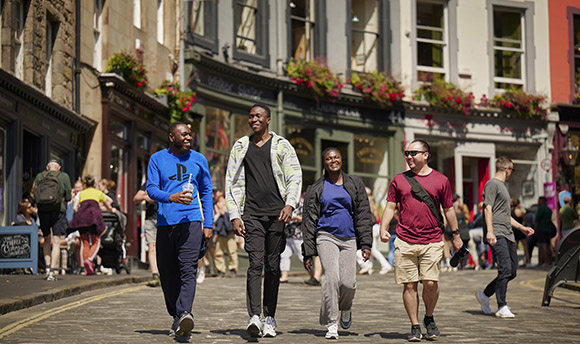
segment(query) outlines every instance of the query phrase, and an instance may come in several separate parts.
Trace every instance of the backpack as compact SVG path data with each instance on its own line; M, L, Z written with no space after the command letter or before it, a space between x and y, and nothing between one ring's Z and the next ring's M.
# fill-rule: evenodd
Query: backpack
M53 209L59 208L62 201L62 195L60 181L58 178L60 172L56 171L57 174L49 173L53 171L42 171L42 177L37 183L35 193L35 199L37 203L39 208L48 209L46 208Z

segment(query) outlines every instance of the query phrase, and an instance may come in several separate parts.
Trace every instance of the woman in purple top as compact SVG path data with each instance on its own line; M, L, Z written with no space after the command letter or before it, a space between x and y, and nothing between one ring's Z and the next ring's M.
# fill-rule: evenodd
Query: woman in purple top
M324 169L322 177L309 187L305 195L302 228L304 242L303 251L305 267L310 271L312 267L313 256L319 255L323 267L322 296L320 324L328 328L326 339L338 339L338 311L341 310L340 324L343 329L348 329L352 321L351 309L356 287L356 251L361 248L365 262L369 258L372 245L372 217L364 184L361 178L343 173L341 152L336 148L330 147L323 152Z

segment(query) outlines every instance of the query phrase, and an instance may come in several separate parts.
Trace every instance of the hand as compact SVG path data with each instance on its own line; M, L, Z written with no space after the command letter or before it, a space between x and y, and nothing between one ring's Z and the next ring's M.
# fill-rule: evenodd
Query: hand
M304 267L308 270L306 271L311 272L313 266L313 262L312 257L306 257L308 258L304 259Z
M487 242L488 240L489 245L493 246L497 243L497 239L493 232L488 232L486 236Z
M246 233L244 225L241 219L237 218L233 220L232 221L233 229L236 235L243 237L245 237L245 233Z
M370 260L370 255L371 253L370 249L362 249L362 254L363 260L364 262L368 261L369 258Z
M189 191L183 191L172 194L169 197L169 201L175 203L187 205L191 204L192 200L193 200L192 193L192 192L188 190Z
M453 242L452 240L453 247L456 253L457 252L461 249L462 245L463 247L463 242L461 239L460 235L453 235Z
M534 230L533 228L525 226L522 226L520 229L522 232L528 236L529 236L533 235L535 231Z
M286 223L290 222L292 215L293 209L290 205L286 205L281 211L278 219L280 222L284 222Z
M203 235L204 239L206 242L210 240L212 238L213 234L213 229L211 228L204 227L203 230Z
M380 227L380 238L382 242L387 242L389 241L391 236L387 228Z

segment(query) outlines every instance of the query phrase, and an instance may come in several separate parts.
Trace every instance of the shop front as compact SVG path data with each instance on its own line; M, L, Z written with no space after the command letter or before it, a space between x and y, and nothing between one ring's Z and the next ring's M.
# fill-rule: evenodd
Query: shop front
M24 83L0 68L0 226L8 225L15 219L18 202L31 191L32 185L36 174L44 170L47 163L50 159L59 159L63 163L62 170L68 173L73 180L80 175L86 154L87 144L90 140L96 123L60 105L36 89Z
M200 151L208 158L214 189L223 189L230 148L237 139L251 133L248 123L248 114L251 106L256 103L268 104L272 111L271 130L287 138L294 146L302 166L304 189L321 176L323 166L321 154L325 148L332 146L340 149L343 156L343 169L347 172L362 177L378 199L384 199L389 184L394 175L402 171L404 162L402 152L403 138L403 113L390 110L384 110L363 101L361 96L353 93L341 96L337 103L317 102L308 92L285 80L271 78L234 68L203 56L189 61L191 80L189 87L197 92L197 100L192 111L199 116Z
M551 153L551 141L548 128L551 119L545 120L527 120L516 118L508 114L492 111L479 111L467 116L412 103L408 107L405 117L406 134L405 141L409 142L415 139L423 139L430 143L432 150L430 165L448 176L455 192L462 197L462 201L469 206L470 210L477 214L477 205L482 199L484 185L495 173L495 159L500 156L508 156L514 163L515 170L507 184L511 197L519 199L526 208L537 202L538 197L544 195L545 183L552 182L552 175L542 167L542 162L548 161Z

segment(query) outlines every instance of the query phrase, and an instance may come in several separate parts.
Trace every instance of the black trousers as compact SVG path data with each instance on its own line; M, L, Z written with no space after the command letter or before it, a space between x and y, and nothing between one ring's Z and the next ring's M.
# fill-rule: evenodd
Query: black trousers
M196 289L196 282L198 261L205 253L205 247L203 237L201 222L197 221L168 226L158 226L156 241L158 267L167 310L170 315L174 317L179 316L186 312L191 313L194 298Z
M484 294L489 297L495 293L498 305L498 309L506 305L506 295L508 282L512 280L516 277L518 263L516 243L509 240L502 236L497 236L497 243L493 246L491 246L497 266L498 276L491 282L487 286L484 291Z
M259 217L244 214L243 219L246 232L245 241L245 249L249 257L249 265L247 275L247 307L249 316L260 315L262 306L261 302L262 268L265 268L263 303L263 312L264 316L275 317L278 296L280 273L280 256L284 249L286 244L286 240L284 232L285 223L278 221L278 216L263 216Z

